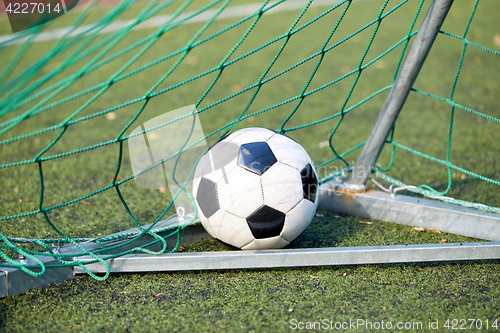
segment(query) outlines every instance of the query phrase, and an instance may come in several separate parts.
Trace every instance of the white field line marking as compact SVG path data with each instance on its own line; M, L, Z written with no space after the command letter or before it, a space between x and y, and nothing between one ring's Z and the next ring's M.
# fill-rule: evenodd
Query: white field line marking
M259 2L246 5L240 5L226 8L216 19L218 20L250 15L257 11L261 5ZM264 13L267 14L272 14L285 11L289 11L301 9L307 4L308 0L291 0L283 3ZM39 33L33 42L43 42L61 38L70 31L69 27L65 28L55 29ZM137 25L133 29L155 28L160 26L170 19L172 15L159 15L151 18ZM26 31L14 34L0 36L0 43L5 43L4 46L16 44L23 44L30 36L26 36ZM116 31L133 23L135 20L121 20L109 24L97 34L106 34ZM211 9L194 16L183 24L189 24L205 22L215 15L217 9ZM89 34L100 25L96 24L91 24L76 28L68 37ZM311 3L310 7L330 6L338 3L342 0L316 0ZM193 12L181 14L173 23L180 21L193 14ZM364 1L374 1L372 0L361 0ZM270 3L268 7L274 4Z

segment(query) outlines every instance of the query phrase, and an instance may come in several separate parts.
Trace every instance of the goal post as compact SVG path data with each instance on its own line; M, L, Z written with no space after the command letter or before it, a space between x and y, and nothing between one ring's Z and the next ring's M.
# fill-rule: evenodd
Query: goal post
M444 202L401 195L395 197L395 193L371 192L363 194L367 189L366 185L374 169L375 164L418 75L452 5L454 0L434 0L430 7L420 29L394 82L369 136L353 168L349 179L333 180L326 184L329 189L338 193L323 196L320 207L329 210L335 210L341 213L431 229L482 239L494 241L500 241L500 220L498 214L487 213Z
M365 190L367 181L384 145L409 94L427 56L453 3L453 0L436 0L432 2L429 10L402 66L392 86L388 96L380 112L371 132L353 169L350 179L346 185L348 190Z
M231 17L227 12L230 1L216 1L185 14L189 1L176 8L173 14L154 16L174 2L170 0L154 8L156 2L147 5L135 20L112 24L113 14L99 24L80 28L73 38L81 38L89 49L85 52L82 45L71 51L76 39L67 44L62 41L48 53L54 56L68 48L71 55L53 69L41 70L50 57L39 62L28 71L14 71L28 46L22 46L15 52L7 69L0 77L6 84L0 86L0 116L13 116L0 123L0 146L22 142L58 131L32 159L0 162L0 171L33 166L40 179L40 190L33 209L20 212L2 214L0 224L38 216L57 234L57 239L4 236L1 228L0 297L12 296L59 281L73 278L75 274L89 274L98 279L106 278L112 272L166 271L316 266L495 259L500 257L500 208L447 197L425 186L409 186L382 173L376 163L394 128L397 119L428 55L454 0L433 0L416 34L412 28L425 1L421 1L407 35L371 60L366 59L382 21L408 1L403 0L390 9L383 0L378 16L365 26L334 39L335 33L345 34L340 25L345 21L353 0L289 1L267 2L238 7L246 16L228 25L213 23L221 19ZM237 126L253 126L260 115L267 121L274 120L266 113L273 110L281 123L279 130L287 135L302 130L313 130L331 121L338 122L330 127L328 141L315 142L315 148L330 147L329 155L317 165L320 169L332 162L344 164L341 169L323 176L319 190L319 209L452 233L492 241L464 243L370 246L363 247L181 253L166 253L211 237L197 220L196 211L174 212L176 198L183 192L189 197L186 184L192 174L183 164L178 174L175 169L170 176L165 169L157 174L176 181L168 202L158 200L164 207L156 214L144 214L147 224L135 217L132 211L136 201L127 199L122 189L150 169L178 161L198 137L193 134L194 123L181 148L143 170L124 177L119 174L131 157L126 154L126 145L143 138L152 162L153 145L147 140L157 140L155 129L174 126L194 115L201 117L221 105L238 112L228 111L212 124L209 134L200 136L198 143L210 143ZM91 189L75 198L66 195L60 202L46 204L44 172L51 164L54 175L59 171L54 161L83 155L107 147L115 147L115 155L104 153L105 158L114 158L118 160L104 186ZM92 237L71 237L54 223L52 214L75 205L86 208L93 197L115 190L115 207L122 208L135 226L126 230ZM340 154L332 142L342 121L353 110L389 92L366 141L357 143ZM43 156L75 127L89 123L96 119L119 120L119 113L137 106L112 137L95 142L82 138L86 146L48 156ZM397 47L413 39L406 56L404 47L399 61L404 60L392 84L367 94L358 101L350 101L362 74ZM301 58L299 62L285 61L282 68L274 68L290 41L304 29L331 13L335 13L336 22L319 50ZM352 69L348 67L336 78L314 84L315 77L323 75L318 68L327 61L325 55L369 29L373 29L359 63ZM345 99L329 114L319 119L308 119L285 126L309 97L340 82L350 79ZM141 117L148 107L164 108L164 94L178 89L180 97L186 95L188 88L196 90L198 101L184 114L151 126ZM192 17L199 28L195 34L186 38L184 46L144 64L134 64L160 37L169 35L171 30L189 22ZM266 43L247 39L261 18L279 11L300 11L286 32ZM196 48L241 25L243 32L242 37L229 36L233 43L218 64L193 70L204 52ZM56 124L41 129L18 135L10 134L11 130L45 112L59 109L76 102L76 110ZM245 67L239 63L252 55L265 64L263 73L248 72L248 77L231 83L218 81L232 68L237 77ZM314 62L297 94L291 95L291 82L280 81L286 74ZM147 29L160 26L155 32L121 49L114 49L128 33L140 31L141 24ZM141 71L152 77L159 72L161 77L146 88L140 80L134 81L133 76ZM88 86L88 76L100 77L100 71L108 62L113 69L112 75ZM28 33L0 42L0 50L24 38L31 44L37 37ZM138 98L115 89L126 81L133 84L141 94ZM497 118L441 98L453 108L461 107L495 123L500 122ZM303 16L314 6L330 6L304 23ZM266 89L278 92L279 101L266 96L268 104L258 104ZM347 155L362 149L353 168L347 162ZM500 182L489 174L476 178L498 186ZM184 72L172 82L170 75L185 63ZM122 99L107 105L100 97L110 98L111 93ZM79 90L64 95L66 87L80 84ZM375 180L375 175L392 184L388 189ZM440 160L452 177L449 155L446 161ZM368 180L386 192L367 189ZM479 50L499 56L498 52L478 45ZM462 56L470 42L449 33L464 44ZM124 63L112 64L123 55L131 55ZM226 85L223 95L218 91L211 95L215 87ZM201 82L206 89L198 90L191 82ZM403 190L413 191L417 196L397 194ZM441 99L436 95L422 91L426 98ZM175 180L180 173L186 173L185 182ZM55 37L50 32L41 32L46 40ZM164 194L172 182L157 189ZM71 68L81 60L86 61L81 68ZM136 196L151 192L129 190ZM73 71L63 78L57 78L65 70ZM119 8L128 8L132 1L125 1ZM291 106L290 113L283 113L281 107ZM100 102L93 112L85 108ZM66 39L76 27L64 31ZM153 67L164 62L161 72ZM37 246L45 251L36 251L28 246ZM9 81L12 72L20 75ZM99 36L105 30L111 36ZM273 47L271 55L263 53ZM472 175L478 174L457 168ZM218 29L208 30L212 24ZM73 190L73 184L64 186Z

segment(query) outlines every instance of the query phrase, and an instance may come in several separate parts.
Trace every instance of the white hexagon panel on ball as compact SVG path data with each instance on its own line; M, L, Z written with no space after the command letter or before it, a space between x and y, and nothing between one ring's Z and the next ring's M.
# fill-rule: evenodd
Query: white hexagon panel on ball
M304 232L304 231L313 219L317 206L317 199L315 203L307 199L302 199L294 208L287 212L285 219L285 223L282 231L280 236L284 239L291 242ZM305 217L309 220L304 220Z
M234 215L243 218L245 218L264 204L262 190L259 176L242 168L237 167L227 174L226 177L222 177L217 183L218 193L218 198L221 208Z
M241 248L250 243L254 240L254 238L248 227L245 219L237 217L221 209L218 211L208 219L208 224L213 232L215 238L222 240L231 245L236 247Z
M276 163L264 173L261 177L262 188L264 196L264 202L265 204L282 212L286 213L300 202L303 197L303 189L300 172L296 169L288 165L279 162Z
M303 147L292 139L284 135L276 133L278 134L273 136L267 141L278 161L296 168L296 169L300 170L308 163L312 163L311 159Z

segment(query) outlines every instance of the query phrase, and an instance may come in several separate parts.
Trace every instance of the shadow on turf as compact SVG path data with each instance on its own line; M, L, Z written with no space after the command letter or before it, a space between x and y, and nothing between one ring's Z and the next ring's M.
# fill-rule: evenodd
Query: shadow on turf
M359 223L360 219L353 217L339 215L336 213L324 211L318 211L310 226L296 239L286 248L314 248L335 247L341 245L344 241L362 231L368 224Z
M467 237L444 233L435 233L414 231L411 226L401 225L393 223L337 214L332 212L324 211L318 211L310 226L295 240L285 248L315 248L338 247L391 245L425 244L442 243L443 241L448 243L461 242L476 242L481 240ZM216 239L210 239L186 247L183 251L190 252L221 251L238 251L238 249L228 245Z
M318 211L310 226L296 239L286 248L308 248L333 247L340 246L350 238L354 236L365 228L367 224L360 223L360 218L345 216L341 216L335 213L323 211ZM216 239L211 239L187 246L183 251L188 252L223 251L238 251L239 249L224 243ZM380 230L381 226L374 226Z

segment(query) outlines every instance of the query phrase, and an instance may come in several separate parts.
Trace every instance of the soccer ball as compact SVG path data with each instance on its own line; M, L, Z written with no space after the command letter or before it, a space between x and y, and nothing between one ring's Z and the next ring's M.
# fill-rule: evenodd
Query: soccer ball
M193 193L201 222L206 230L211 236L236 247L250 250L272 248L283 248L301 234L310 223L315 213L318 202L317 194L318 182L314 165L306 151L297 142L282 134L263 128L247 128L235 132L215 144L201 158L195 171L193 186Z

